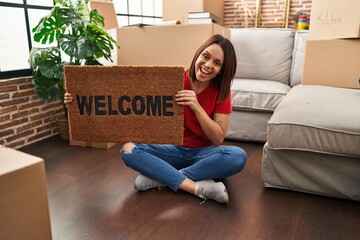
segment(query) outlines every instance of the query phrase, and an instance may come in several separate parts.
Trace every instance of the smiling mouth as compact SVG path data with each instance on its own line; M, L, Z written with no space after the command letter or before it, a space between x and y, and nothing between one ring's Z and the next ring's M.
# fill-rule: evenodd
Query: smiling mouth
M200 67L200 72L205 75L210 75L211 72L207 70L202 67Z

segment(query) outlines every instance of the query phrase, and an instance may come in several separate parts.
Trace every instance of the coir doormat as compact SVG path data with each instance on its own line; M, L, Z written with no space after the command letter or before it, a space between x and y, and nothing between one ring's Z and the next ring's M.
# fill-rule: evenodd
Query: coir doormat
M74 102L68 105L70 133L73 140L95 142L126 142L131 141L144 143L183 144L183 107L177 105L174 98L176 93L183 89L184 68L180 67L145 66L66 66L64 69L66 90L73 95Z

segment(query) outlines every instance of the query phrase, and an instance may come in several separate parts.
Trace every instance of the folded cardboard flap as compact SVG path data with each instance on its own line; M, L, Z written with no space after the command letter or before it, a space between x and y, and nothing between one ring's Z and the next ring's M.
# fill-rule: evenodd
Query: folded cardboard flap
M23 239L46 240L51 239L51 232L46 180L44 163L42 159L10 148L0 147L0 214L0 239Z
M91 0L90 3L90 9L96 9L104 18L105 25L104 28L106 30L118 27L118 24L114 6L112 1L107 1L101 0L103 1L95 0Z

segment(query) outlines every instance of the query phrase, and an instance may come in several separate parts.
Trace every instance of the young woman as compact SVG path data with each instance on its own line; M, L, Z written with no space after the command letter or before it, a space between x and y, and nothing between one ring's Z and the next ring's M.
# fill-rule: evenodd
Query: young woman
M174 97L177 104L184 106L184 140L183 145L145 144L129 142L124 144L120 153L123 160L127 166L140 173L136 179L134 186L136 190L143 191L154 188L158 188L166 186L174 191L183 190L204 199L212 199L220 203L228 203L228 194L223 183L213 179L221 179L236 174L243 169L247 160L247 155L241 148L222 145L229 125L229 115L232 111L230 86L236 71L236 56L233 46L229 40L217 34L208 38L197 50L193 59L189 70L184 72L184 90L179 91ZM72 96L67 93L65 97L66 104L72 102Z

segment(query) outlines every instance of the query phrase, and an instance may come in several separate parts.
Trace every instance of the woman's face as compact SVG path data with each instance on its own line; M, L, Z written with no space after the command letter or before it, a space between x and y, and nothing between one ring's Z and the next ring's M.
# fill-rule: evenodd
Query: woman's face
M222 49L219 45L214 43L215 44L210 45L200 54L195 63L195 65L196 79L201 82L205 82L209 81L215 77L219 74L222 68L224 61L224 54Z

